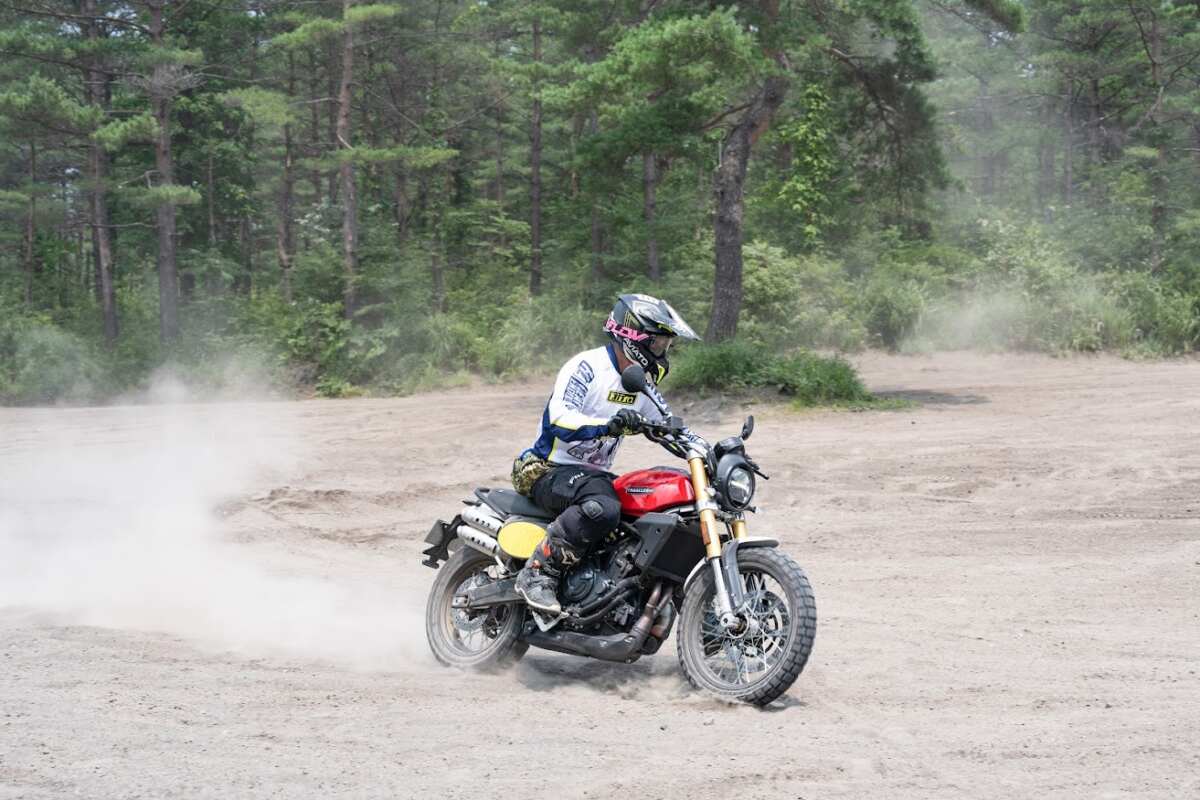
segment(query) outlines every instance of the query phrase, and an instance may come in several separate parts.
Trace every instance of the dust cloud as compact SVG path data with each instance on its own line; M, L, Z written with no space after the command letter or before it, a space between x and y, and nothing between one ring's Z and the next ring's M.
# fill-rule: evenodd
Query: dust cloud
M362 669L396 669L426 661L419 607L401 601L383 577L341 575L340 582L319 577L320 568L276 548L259 548L229 540L216 509L288 474L312 457L293 434L282 403L183 404L185 389L168 382L150 394L173 402L116 408L0 410L0 608L46 616L50 622L169 633L210 649L321 660Z

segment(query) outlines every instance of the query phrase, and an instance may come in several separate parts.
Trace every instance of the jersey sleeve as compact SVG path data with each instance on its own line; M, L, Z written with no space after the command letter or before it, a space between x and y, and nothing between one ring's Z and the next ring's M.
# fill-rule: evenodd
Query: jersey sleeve
M547 406L547 422L556 437L563 441L575 441L595 439L607 435L608 420L590 416L582 412L588 393L594 390L595 370L584 358L569 360L558 373L553 392Z
M644 395L639 395L635 409L651 422L665 422L666 418L649 398Z

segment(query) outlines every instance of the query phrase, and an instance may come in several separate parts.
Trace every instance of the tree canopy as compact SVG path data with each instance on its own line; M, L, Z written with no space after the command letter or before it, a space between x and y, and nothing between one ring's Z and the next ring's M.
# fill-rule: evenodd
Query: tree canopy
M1037 0L768 0L734 3L681 0L299 3L292 0L15 0L0 7L0 305L9 312L0 347L0 397L52 396L62 388L28 389L30 346L72 353L88 383L114 388L143 380L156 365L252 348L333 394L361 384L392 390L461 370L503 372L522 364L530 335L565 344L587 341L612 294L639 288L667 295L716 340L748 336L780 347L898 345L972 291L1059 292L1065 304L1090 293L1104 300L1064 329L1043 330L1030 314L1006 325L1008 345L1086 348L1162 340L1169 351L1194 345L1200 220L1195 198L1200 159L1200 14L1195 3ZM1054 278L1030 276L1021 246L1060 266Z

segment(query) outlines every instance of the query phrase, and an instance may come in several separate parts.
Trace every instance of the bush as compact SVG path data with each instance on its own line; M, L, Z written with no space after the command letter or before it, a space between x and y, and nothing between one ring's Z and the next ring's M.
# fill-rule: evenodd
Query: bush
M920 284L916 281L883 274L878 274L867 282L862 297L861 305L865 326L873 342L894 351L916 330L922 319L926 306L925 294Z
M852 366L842 358L824 357L805 351L780 355L746 341L734 341L715 345L693 345L681 350L672 369L670 381L671 388L721 390L755 388L772 388L804 405L844 402L868 402L873 398L865 389Z
M1192 351L1200 342L1200 313L1197 308L1197 300L1167 286L1146 273L1120 273L1110 277L1110 292L1129 314L1134 338L1154 351L1165 354L1177 354Z
M741 337L773 348L810 347L830 347L840 350L857 350L863 346L867 333L861 321L853 312L857 292L841 263L820 254L789 256L782 249L755 241L744 249L744 294L743 319L739 325Z
M46 317L24 315L14 310L8 310L0 316L0 402L8 404L41 403L63 400L78 401L90 399L94 394L97 381L101 378L102 369L85 342L56 326Z

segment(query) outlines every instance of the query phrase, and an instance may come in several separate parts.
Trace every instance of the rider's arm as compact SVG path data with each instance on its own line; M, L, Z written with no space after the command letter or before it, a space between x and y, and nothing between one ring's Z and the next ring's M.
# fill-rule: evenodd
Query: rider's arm
M557 438L563 441L575 441L599 438L608 434L608 419L590 416L582 411L589 393L595 390L595 371L584 359L573 359L565 364L558 374L552 395L547 405L547 422Z

